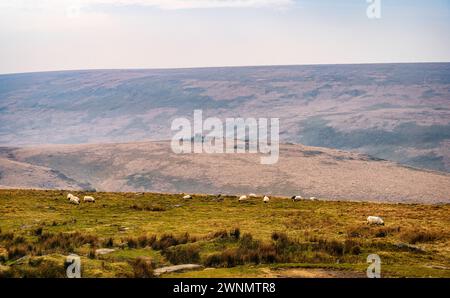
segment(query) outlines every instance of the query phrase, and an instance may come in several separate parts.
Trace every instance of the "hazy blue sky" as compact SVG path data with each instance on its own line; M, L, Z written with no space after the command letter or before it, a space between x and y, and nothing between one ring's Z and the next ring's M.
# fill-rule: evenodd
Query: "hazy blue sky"
M152 68L292 64L347 63L450 61L450 0L381 0L381 19L368 19L366 11L369 4L364 0L178 0L0 0L0 73L74 69L119 68Z

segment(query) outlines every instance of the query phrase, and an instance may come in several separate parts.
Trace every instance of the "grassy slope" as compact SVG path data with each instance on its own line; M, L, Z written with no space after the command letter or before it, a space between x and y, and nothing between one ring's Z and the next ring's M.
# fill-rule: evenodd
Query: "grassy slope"
M235 197L228 197L222 202L215 202L212 196L195 196L189 200L183 200L180 195L120 193L95 193L96 204L70 205L66 199L66 191L0 190L0 226L2 233L13 232L15 237L22 236L29 242L37 241L33 231L42 226L44 233L73 232L98 236L102 240L112 237L117 250L113 253L95 258L88 258L89 245L77 246L72 250L82 256L84 276L129 276L133 270L129 262L140 256L151 258L157 267L170 264L160 251L149 248L118 248L127 236L155 235L159 237L165 233L182 234L187 232L199 240L194 244L199 248L202 261L209 255L238 245L234 242L218 241L206 236L221 230L230 230L238 226L242 233L250 233L256 239L266 242L272 241L270 237L273 232L283 232L296 241L306 243L320 239L343 241L351 239L357 241L362 249L360 254L352 255L319 257L313 252L305 252L306 259L311 261L285 264L247 264L231 268L220 268L167 275L185 277L232 276L272 276L272 272L281 272L289 268L316 268L351 271L358 275L366 271L366 256L371 253L378 253L382 260L382 275L389 276L450 277L450 205L419 205L318 201L293 202L282 198L273 198L269 204L263 204L260 198L240 204ZM420 231L438 237L424 242L419 240L415 245L425 251L421 253L387 248L389 244L412 242L411 238ZM0 239L0 251L4 254L2 269L6 270L10 266L30 266L30 262L21 265L13 258L5 257L9 243ZM364 219L369 215L381 215L386 221L386 227L367 227ZM57 251L40 257L32 255L31 259L53 258L60 263L70 251ZM73 193L82 197L83 193Z

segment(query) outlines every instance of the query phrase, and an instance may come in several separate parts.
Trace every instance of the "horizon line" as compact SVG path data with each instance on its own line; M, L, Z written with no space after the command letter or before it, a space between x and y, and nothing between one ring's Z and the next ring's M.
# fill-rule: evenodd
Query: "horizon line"
M0 72L0 76L15 75L37 74L42 73L74 72L93 71L127 71L164 70L170 71L173 70L182 70L205 69L241 68L252 68L275 67L284 67L307 66L333 66L356 65L387 65L410 64L448 64L450 61L421 61L419 62L372 62L350 63L327 63L283 64L269 64L247 65L234 65L212 66L200 66L178 67L141 67L119 68L86 68L82 69L78 68L68 69L43 70L16 72L5 72L7 73Z

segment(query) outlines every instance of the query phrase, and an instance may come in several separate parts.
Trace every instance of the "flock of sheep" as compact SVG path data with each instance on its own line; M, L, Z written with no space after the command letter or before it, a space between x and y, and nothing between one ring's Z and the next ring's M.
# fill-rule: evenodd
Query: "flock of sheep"
M67 199L68 199L70 203L78 205L80 204L80 198L77 197L70 193L67 195ZM84 196L83 201L84 202L90 202L95 203L95 198L94 198L91 196Z
M384 221L381 217L375 216L368 216L367 219L366 223L368 224L379 225L384 225ZM296 195L291 197L292 202L303 201L301 200L317 201L317 197L313 197L305 198L300 195ZM249 194L240 196L238 200L239 202L243 202L249 199L250 198L256 198L258 197L255 193L251 193ZM263 198L263 202L266 204L269 203L270 199L266 194ZM190 199L193 197L190 195L185 195L184 194L183 199ZM222 196L220 193L216 199L217 200L219 201L223 200Z
M298 195L294 196L292 196L291 199L294 202L304 200L316 201L317 200L316 197L304 198L302 196ZM256 198L257 196L256 194L252 193L247 196L248 195L244 195L240 196L238 201L241 202L245 201L250 198ZM264 196L263 198L263 202L265 203L269 203L270 199L268 196Z
M384 221L381 217L375 216L367 216L367 224L380 225L384 225ZM304 198L300 195L291 196L291 200L294 202L305 200L315 201L318 200L314 197ZM70 203L78 205L80 204L80 198L77 197L70 193L66 196ZM243 202L251 198L257 198L257 195L253 193L249 193L251 194L239 196L238 202ZM88 202L95 203L95 198L91 196L84 196L83 202ZM263 198L263 202L266 204L270 202L270 199L266 194ZM216 200L220 201L224 199L220 193L216 199ZM190 199L193 197L190 195L184 195L182 199Z

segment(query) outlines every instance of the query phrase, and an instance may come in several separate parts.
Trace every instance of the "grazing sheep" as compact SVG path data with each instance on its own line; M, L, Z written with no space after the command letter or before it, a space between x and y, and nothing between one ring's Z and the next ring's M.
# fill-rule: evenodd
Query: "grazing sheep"
M76 197L72 194L70 192L67 196L67 200L69 200L74 197Z
M255 198L258 196L256 194L252 193L251 193L247 196L250 198Z
M239 199L238 201L241 202L247 200L247 196L246 195L242 195Z
M86 202L91 202L95 203L95 198L94 198L91 196L84 196L83 201Z
M299 196L292 196L291 199L293 202L300 201L303 199L302 196L298 195Z
M268 203L270 200L268 196L264 196L263 201L264 203Z
M312 201L316 201L316 197L310 197L311 202Z
M184 197L183 195L183 199L189 199L193 198L189 195L185 195Z
M78 197L74 196L72 196L69 200L70 203L78 205L80 204L80 199Z
M367 224L384 225L384 222L382 218L377 216L368 216L367 219Z

